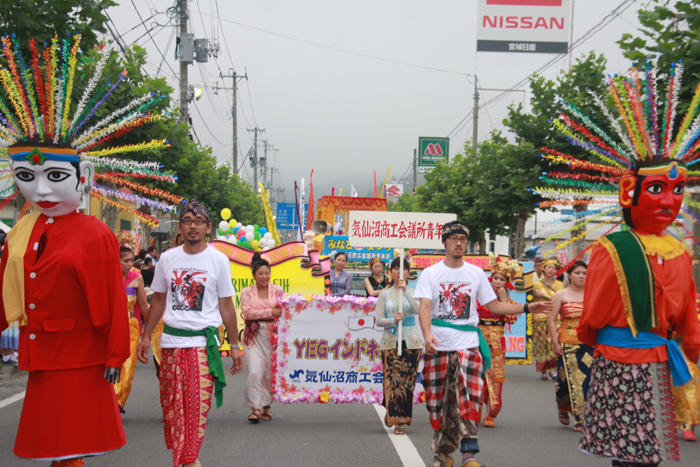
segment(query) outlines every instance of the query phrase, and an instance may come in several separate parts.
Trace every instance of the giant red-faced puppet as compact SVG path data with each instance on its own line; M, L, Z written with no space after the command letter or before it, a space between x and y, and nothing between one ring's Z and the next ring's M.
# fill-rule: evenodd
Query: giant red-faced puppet
M645 234L659 234L667 229L676 219L683 203L684 193L688 171L685 166L675 161L661 159L645 164L641 162L636 175L626 175L619 180L619 200L622 207L625 223L636 231Z

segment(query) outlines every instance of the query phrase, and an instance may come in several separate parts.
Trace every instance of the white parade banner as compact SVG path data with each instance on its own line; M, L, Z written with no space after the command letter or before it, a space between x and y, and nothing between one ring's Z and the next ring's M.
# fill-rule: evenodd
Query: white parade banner
M362 247L403 248L442 249L445 248L441 241L441 230L443 225L457 219L456 214L440 213L353 211L349 211L348 229L349 241L353 246Z
M371 247L400 248L399 272L399 277L403 279L404 271L404 248L440 249L444 247L441 240L441 231L444 224L456 220L456 214L434 213L395 212L349 211L349 241L356 246ZM399 313L403 313L403 290L399 289L397 294ZM401 337L397 340L398 356L402 355ZM402 321L398 322L398 336L402 336Z

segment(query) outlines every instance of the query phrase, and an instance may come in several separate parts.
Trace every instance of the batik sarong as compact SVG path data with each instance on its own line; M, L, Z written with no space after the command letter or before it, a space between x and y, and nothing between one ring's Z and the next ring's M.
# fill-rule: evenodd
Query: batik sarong
M556 389L556 400L559 410L568 412L573 415L575 425L582 425L585 407L591 372L591 366L593 362L593 348L585 345L575 345L562 343L563 356L558 358Z
M485 372L485 383L484 392L482 398L483 402L488 404L490 410L486 417L496 418L502 407L502 384L506 381L505 368L505 354L504 350L505 344L504 330L504 325L483 325L479 325L491 351L491 368Z
M553 348L547 320L540 320L542 321L533 320L533 352L536 362L536 371L540 373L557 368L557 357L553 350Z
M271 370L272 346L270 343L267 327L263 324L258 330L253 339L253 343L250 347L246 346L244 350L244 359L247 376L244 394L246 405L252 409L259 409L270 406L272 402L271 385Z
M431 424L434 430L432 446L435 462L443 465L447 457L458 448L479 453L478 438L478 424L481 417L479 406L484 386L484 363L478 348L460 351L438 352L433 355L426 355L423 371L423 382L426 393L426 406L428 410Z
M173 451L173 466L176 467L183 464L195 462L198 457L204 437L205 429L214 389L214 378L209 374L206 347L195 348L162 348L162 364L160 370L160 390L166 448Z
M626 462L657 464L680 459L675 420L670 368L667 362L634 364L628 364L611 361L600 355L594 359L584 417L584 422L579 449L596 456Z
M130 317L129 321L130 335L130 355L122 365L120 377L120 381L114 384L115 392L119 406L123 408L125 405L131 391L137 363L137 350L140 338L140 329L137 317Z
M675 406L675 413L678 428L683 431L692 430L700 424L700 370L697 365L691 362L684 353L684 358L692 376L692 381L683 386L673 387Z
M422 349L407 349L404 341L402 341L402 353L400 357L396 348L382 351L382 359L384 376L383 381L384 405L387 411L386 422L387 426L404 425L411 425L413 404L413 396L416 383L419 356Z

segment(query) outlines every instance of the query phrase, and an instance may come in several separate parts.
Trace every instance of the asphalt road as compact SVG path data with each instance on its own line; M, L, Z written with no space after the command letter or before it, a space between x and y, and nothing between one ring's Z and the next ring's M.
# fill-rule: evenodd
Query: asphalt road
M375 407L356 404L336 405L306 404L273 404L273 421L252 425L245 420L250 410L243 404L244 372L234 377L229 376L222 409L211 410L200 458L203 466L271 466L300 467L315 466L356 467L363 466L410 467L431 466L432 455L430 448L432 433L425 406L416 406L413 426L407 428L407 438L415 447L398 445L403 454L402 459L383 425ZM489 467L504 466L576 466L610 466L609 462L587 456L577 450L578 436L571 428L559 425L554 397L554 383L539 380L533 366L508 366L504 394L504 407L498 418L496 428L480 428L481 453L477 459ZM164 444L157 382L154 367L138 364L134 386L123 417L128 443L123 449L105 456L87 460L86 466L172 466L172 458ZM0 408L0 467L41 465L17 458L11 454L23 401L19 401ZM700 443L681 442L682 467L700 467ZM0 391L0 405L10 394ZM0 380L0 389L7 383Z

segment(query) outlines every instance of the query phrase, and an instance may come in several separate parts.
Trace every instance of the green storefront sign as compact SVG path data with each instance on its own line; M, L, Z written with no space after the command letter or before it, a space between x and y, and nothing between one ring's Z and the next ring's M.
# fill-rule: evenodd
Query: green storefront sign
M449 138L429 137L420 137L419 140L418 164L420 172L425 172L426 169L431 170L442 160L448 160L449 156Z

